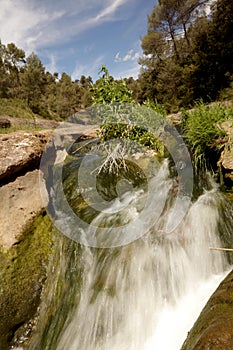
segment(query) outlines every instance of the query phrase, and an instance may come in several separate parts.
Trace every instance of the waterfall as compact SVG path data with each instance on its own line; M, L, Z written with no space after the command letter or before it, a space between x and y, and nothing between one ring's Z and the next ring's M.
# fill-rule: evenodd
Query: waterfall
M30 350L160 350L179 350L189 330L212 293L227 273L230 267L224 252L208 250L212 246L221 247L225 236L231 236L232 220L229 216L227 224L222 218L222 213L228 205L224 195L220 193L216 185L212 185L211 189L203 191L202 195L191 203L182 222L175 226L174 230L168 233L166 228L173 218L174 200L174 182L165 171L164 176L156 179L157 183L155 195L159 201L162 193L167 197L164 208L146 234L133 242L117 248L95 248L72 243L67 239L60 239L56 266L52 265L53 270L46 287L39 320L40 330L30 346ZM105 221L129 222L130 218L139 215L145 194L143 189L123 193L120 203L118 198L112 202L107 216L106 211L94 218L92 223L96 228L96 239L105 239L113 235L111 228ZM134 230L141 230L144 223L138 219L137 227L128 225L128 229L124 231L119 223L119 235L132 236ZM99 236L98 227L101 223L109 228L101 238ZM146 220L157 215L155 206L151 206L147 215ZM123 203L127 203L121 216L116 209ZM185 197L182 205L186 206Z

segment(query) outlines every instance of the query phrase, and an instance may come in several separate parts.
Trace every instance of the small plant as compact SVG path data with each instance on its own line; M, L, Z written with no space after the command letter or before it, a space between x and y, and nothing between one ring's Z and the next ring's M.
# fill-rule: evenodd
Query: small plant
M163 155L164 149L162 142L160 141L148 130L143 126L148 124L148 118L152 119L151 114L145 112L149 110L158 112L153 115L154 119L153 123L157 123L166 113L165 109L160 105L155 102L148 101L144 103L144 109L134 102L132 96L132 91L127 86L124 80L115 81L110 75L106 67L103 64L100 72L101 78L92 86L91 91L93 101L93 105L97 107L97 115L101 115L101 122L105 121L100 127L100 139L105 142L114 139L120 139L132 141L134 142L126 142L126 152L137 152L143 148L139 146L143 146L156 151ZM133 114L133 119L139 122L131 124L131 114Z
M165 117L167 114L167 112L164 106L156 101L154 101L147 99L149 100L146 100L143 104L144 106L149 108L155 111L159 114Z

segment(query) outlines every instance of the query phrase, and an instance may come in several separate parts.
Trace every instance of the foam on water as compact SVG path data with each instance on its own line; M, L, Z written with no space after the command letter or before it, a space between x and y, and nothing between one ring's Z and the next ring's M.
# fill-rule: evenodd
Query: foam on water
M70 350L155 350L179 350L189 330L211 294L226 274L228 266L224 254L208 250L210 246L221 246L218 230L218 224L221 219L218 210L218 205L222 198L215 188L204 193L195 203L191 205L185 219L172 233L167 234L166 227L173 209L172 203L164 212L145 237L127 246L119 248L116 256L112 250L105 250L99 255L93 254L93 251L86 249L86 253L92 261L86 267L85 275L87 276L82 289L80 302L74 314L61 335L57 350L62 350L66 347ZM133 201L128 201L128 215L132 215L132 210L135 206L135 200L131 197ZM149 215L154 215L152 207ZM97 217L94 221L102 219Z
M225 200L216 187L204 193L188 207L185 196L177 202L174 210L172 182L166 169L162 169L157 177L152 179L154 191L150 198L155 202L164 201L164 207L157 216L157 205L148 205L145 215L140 215L146 194L141 190L127 193L121 198L124 209L120 215L117 211L121 203L118 198L109 210L99 214L93 221L91 233L98 239L98 226L102 225L107 228L102 239L108 237L113 243L117 233L117 240L122 233L129 237L137 233L140 238L127 245L109 249L83 247L76 266L82 265L82 272L76 285L72 279L72 293L77 296L70 306L66 304L58 318L50 318L49 332L41 332L41 337L31 346L30 350L142 350L179 350L188 332L212 293L229 270L229 265L223 252L209 250L210 246L221 246L219 227L228 235L232 229L232 218L229 218L230 224L223 220L221 212ZM48 284L41 316L42 326L47 310L53 302L53 295L67 284L70 274L65 253L61 249L59 270ZM137 217L137 225L128 225L125 229L123 224L134 217ZM180 224L175 216L181 217L184 210L188 212ZM149 226L149 232L140 237L140 231ZM113 231L110 222L118 222ZM84 237L90 233L83 232ZM54 338L53 333L59 334Z

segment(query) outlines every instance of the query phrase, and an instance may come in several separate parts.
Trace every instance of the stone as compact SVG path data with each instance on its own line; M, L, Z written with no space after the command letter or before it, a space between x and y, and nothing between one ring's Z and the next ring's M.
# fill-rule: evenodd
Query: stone
M11 126L11 122L10 121L7 117L1 116L0 117L0 128L9 128Z
M1 200L0 215L1 228L0 229L0 245L6 249L8 249L17 242L20 236L24 230L28 222L41 211L44 205L41 199L39 177L39 170L36 170L29 172L23 176L18 177L15 181L9 183L4 186L0 187L0 196Z
M0 246L8 249L17 242L21 234L24 230L28 222L41 211L45 204L41 198L39 178L39 168L41 157L53 131L45 129L44 131L34 132L17 131L10 134L4 134L0 135L0 141L1 145L0 152L0 196L2 204L0 208L0 220L1 224L0 233ZM75 135L82 136L88 138L95 137L95 133L92 128L85 127L77 125L73 131ZM52 165L59 161L63 161L65 152L55 148L55 156L50 154ZM65 130L62 129L62 133L61 137L66 137ZM45 198L44 192L42 197Z
M225 131L227 135L227 139L228 139L223 151L222 151L220 159L218 163L218 165L223 167L225 169L229 170L233 170L233 120L231 119L230 119L220 124L219 128L224 131Z
M0 152L0 186L7 182L17 177L22 171L33 170L39 166L40 159L44 150L46 144L51 134L51 130L44 130L46 131L32 132L19 131L8 134L4 134L0 135L0 145L1 143Z

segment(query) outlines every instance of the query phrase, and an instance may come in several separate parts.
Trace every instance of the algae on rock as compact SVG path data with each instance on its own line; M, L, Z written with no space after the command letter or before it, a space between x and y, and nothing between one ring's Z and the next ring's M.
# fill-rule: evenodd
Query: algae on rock
M0 253L0 342L0 350L6 350L10 345L26 339L33 325L33 320L40 302L40 298L44 282L46 278L46 272L49 261L49 257L52 252L53 247L52 238L54 230L51 222L48 216L43 211L29 223L19 241L7 251L1 250Z

